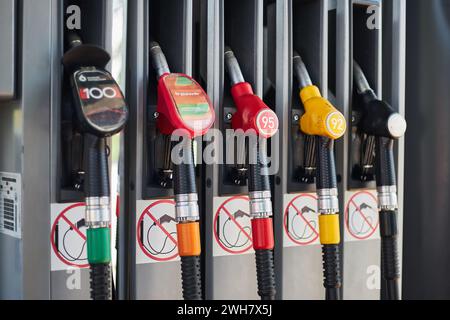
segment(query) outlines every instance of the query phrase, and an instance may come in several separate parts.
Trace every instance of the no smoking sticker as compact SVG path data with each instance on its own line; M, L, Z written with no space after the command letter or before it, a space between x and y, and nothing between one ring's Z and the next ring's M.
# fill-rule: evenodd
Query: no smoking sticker
M345 220L345 241L349 242L354 241L374 240L380 238L379 233L379 218L376 192L372 191L358 191L360 192L348 193L346 195Z
M136 263L140 264L159 263L164 262L179 261L177 242L177 237L175 213L175 202L172 200L157 200L155 201L139 201L137 205L136 238Z
M86 225L85 220L85 206L82 202L77 204L51 204L51 224L52 224L50 240L51 246L51 271L58 271L67 270L73 268L88 268L89 266L87 259Z
M214 198L214 209L215 215L213 221L214 238L213 253L214 256L223 256L238 255L254 253L252 238L251 217L249 207L249 198L245 196L236 196L238 197L222 198Z
M320 244L319 229L317 196L314 194L301 194L297 195L286 195L284 200L285 206L283 222L284 230L283 243L284 247L290 247L316 245Z

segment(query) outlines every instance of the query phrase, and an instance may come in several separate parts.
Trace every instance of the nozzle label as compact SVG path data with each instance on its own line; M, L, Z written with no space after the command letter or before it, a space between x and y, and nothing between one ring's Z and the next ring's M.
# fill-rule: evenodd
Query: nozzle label
M346 121L343 115L339 112L334 112L327 116L326 125L328 130L334 137L338 138L342 137L345 133L347 128L346 123Z
M260 135L265 138L269 138L274 136L277 132L279 128L279 121L277 115L271 110L264 110L258 114L256 121L256 124Z
M212 107L206 94L199 84L192 79L186 76L178 74L171 74L164 78L164 82L171 96L177 111L181 119L188 128L196 130L204 130L209 128L214 122Z

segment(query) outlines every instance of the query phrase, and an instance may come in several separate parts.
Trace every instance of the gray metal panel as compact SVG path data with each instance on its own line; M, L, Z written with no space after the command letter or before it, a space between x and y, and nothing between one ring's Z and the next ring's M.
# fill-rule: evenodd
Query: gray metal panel
M292 29L292 0L276 1L275 16L276 14L275 46L275 59L277 63L275 84L276 88L276 112L279 119L280 126L279 131L279 157L280 169L275 179L279 182L274 185L274 210L276 217L274 230L275 234L275 263L277 294L277 299L289 298L289 296L284 294L286 277L284 277L284 272L285 265L288 267L295 265L285 264L289 261L284 257L289 253L284 248L282 239L284 234L283 223L276 221L283 221L284 203L283 199L287 191L288 159L288 149L283 141L289 141L291 117L289 106L292 100L292 62L288 57L292 56L293 47L291 39ZM292 286L286 284L288 289Z
M52 15L55 2L50 0L39 1L39 4L32 0L24 0L23 5L23 27L22 50L22 98L23 120L23 172L22 170L24 188L23 197L23 233L24 299L48 299L50 295L50 281L49 277L50 263L50 245L49 241L50 229L50 186L48 182L51 168L49 164L50 146L49 134L51 101L50 94L52 52Z
M201 30L202 34L201 53L205 58L201 60L203 70L205 70L206 80L206 90L214 106L219 106L222 98L221 81L223 82L223 68L221 52L224 52L224 45L222 39L218 36L223 25L223 16L220 14L223 9L223 3L218 0L203 0L201 3L201 9L206 18L201 20ZM212 226L214 217L213 210L213 201L208 200L219 194L219 185L212 181L217 181L219 174L219 168L216 164L205 167L205 178L211 183L206 183L203 203L205 212L210 213L205 215L205 226ZM211 229L205 228L205 248L204 252L205 262L204 276L205 280L205 297L208 299L214 299L214 275L217 269L214 267L213 248L213 233ZM220 122L216 121L214 125L215 130L220 128Z
M16 6L17 8L16 0L2 0L0 3L0 57L0 101L3 100L11 99L15 96L16 84L16 64L17 52L16 43L17 23Z

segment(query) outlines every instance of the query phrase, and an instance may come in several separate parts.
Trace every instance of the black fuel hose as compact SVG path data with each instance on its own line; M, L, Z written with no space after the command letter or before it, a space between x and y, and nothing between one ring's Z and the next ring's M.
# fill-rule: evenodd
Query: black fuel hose
M191 140L188 140L183 146L180 151L180 159L189 159L189 161L178 164L173 164L174 180L174 192L175 196L180 195L188 195L197 194L194 160L193 145ZM183 297L186 300L202 300L202 290L201 267L201 260L200 256L181 256L182 283ZM188 154L183 154L185 152Z
M317 190L331 190L337 188L337 180L334 150L334 140L324 137L316 137L317 141L317 163L316 182ZM341 270L341 260L340 245L323 245L322 249L323 259L324 285L326 292L326 300L341 300L342 273Z
M400 300L400 291L399 287L400 271L398 253L398 241L397 210L387 210L381 209L379 214L380 222L381 245L382 277L386 283L387 297L388 300ZM378 136L376 146L376 172L377 186L396 186L396 180L394 154L393 145L394 147L394 140Z
M110 193L109 172L108 165L108 158L105 139L90 135L86 135L87 147L87 170L85 192L87 198L97 197L95 198L109 197ZM105 264L105 263L96 264L90 263L90 270L91 298L94 300L111 300L112 296L112 277L111 279L112 271L110 263Z
M255 250L256 260L257 279L258 289L258 293L263 301L275 300L276 292L274 260L274 255L273 250ZM248 188L249 193L258 192L270 192L271 190L267 161L265 154L265 152L260 152L260 143L256 143L249 146L249 155L256 157L249 163Z

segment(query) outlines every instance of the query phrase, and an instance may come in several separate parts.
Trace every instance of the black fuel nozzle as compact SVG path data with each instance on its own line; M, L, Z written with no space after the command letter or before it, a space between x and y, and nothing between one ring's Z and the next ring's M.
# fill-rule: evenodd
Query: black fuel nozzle
M404 136L407 128L407 124L405 118L397 112L387 103L379 99L374 91L370 86L367 79L358 63L355 60L354 65L354 78L357 91L362 99L363 109L364 113L360 125L361 130L365 133L369 135L394 139L398 139Z

